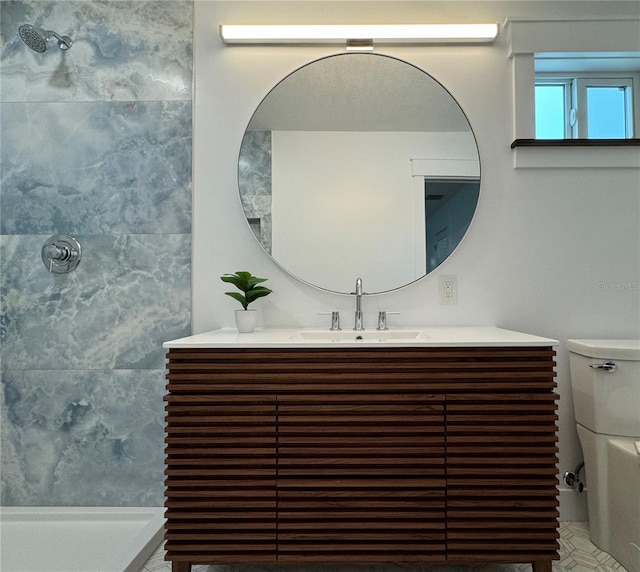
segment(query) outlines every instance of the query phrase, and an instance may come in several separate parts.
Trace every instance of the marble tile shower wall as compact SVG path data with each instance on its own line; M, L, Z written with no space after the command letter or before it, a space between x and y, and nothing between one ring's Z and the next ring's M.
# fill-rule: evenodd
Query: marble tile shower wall
M272 144L270 131L254 131L248 130L245 134L240 150L238 175L241 200L244 211L249 219L253 219L251 227L254 233L267 252L271 254L272 238L272 164Z
M1 455L2 503L6 505L163 505L163 448L164 340L186 335L190 332L192 0L95 0L23 1L1 0L0 120L1 328L2 392L1 397ZM46 238L57 233L75 236L84 248L79 268L68 274L50 274L39 254ZM23 22L71 36L75 44L63 53L53 41L45 53L34 53L19 38L16 31Z

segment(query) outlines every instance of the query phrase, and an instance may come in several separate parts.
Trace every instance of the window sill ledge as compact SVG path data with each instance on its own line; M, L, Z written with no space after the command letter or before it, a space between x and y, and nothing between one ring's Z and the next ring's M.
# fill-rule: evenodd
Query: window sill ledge
M517 139L510 145L513 150L513 166L517 169L562 168L577 168L581 169L598 168L625 168L640 169L640 139L625 139L605 140L597 139L545 140Z
M640 146L640 139L636 138L630 139L517 139L512 142L511 147L513 149L517 147L629 147Z

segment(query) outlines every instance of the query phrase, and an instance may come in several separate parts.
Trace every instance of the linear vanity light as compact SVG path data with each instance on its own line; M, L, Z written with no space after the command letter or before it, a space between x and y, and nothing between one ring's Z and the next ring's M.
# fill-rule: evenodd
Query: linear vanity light
M220 25L220 36L226 44L312 44L316 43L333 44L346 44L352 48L371 49L373 43L388 43L392 44L405 43L419 44L442 43L492 43L499 33L499 24L404 24L402 25Z

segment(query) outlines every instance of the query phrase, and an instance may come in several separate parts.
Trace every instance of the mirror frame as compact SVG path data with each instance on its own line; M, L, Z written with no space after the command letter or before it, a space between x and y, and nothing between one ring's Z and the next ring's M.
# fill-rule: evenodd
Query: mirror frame
M243 204L241 188L241 164L242 152L245 138L250 126L265 100L284 82L296 73L316 63L343 56L362 55L387 58L409 67L426 76L444 91L455 105L468 126L476 151L478 175L476 179L478 184L478 193L472 214L465 228L458 241L446 256L431 270L427 269L423 275L398 286L378 291L366 291L370 295L387 293L407 287L425 278L453 255L468 234L477 213L478 202L481 196L482 166L478 141L470 121L459 102L443 84L433 76L417 65L397 57L379 53L363 52L341 52L339 53L326 55L307 62L288 73L273 85L261 100L252 114L243 134L238 154L237 173L238 198L245 222L253 237L258 243L262 249L278 267L297 280L320 290L337 294L352 295L351 291L342 291L315 284L292 271L274 257L256 234L255 230L251 225L251 220Z

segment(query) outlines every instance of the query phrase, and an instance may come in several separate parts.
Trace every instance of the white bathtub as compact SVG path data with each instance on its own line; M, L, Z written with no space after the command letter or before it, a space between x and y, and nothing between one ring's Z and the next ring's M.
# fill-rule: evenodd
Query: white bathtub
M5 572L138 572L162 541L164 520L163 508L62 507L0 507L0 571Z

